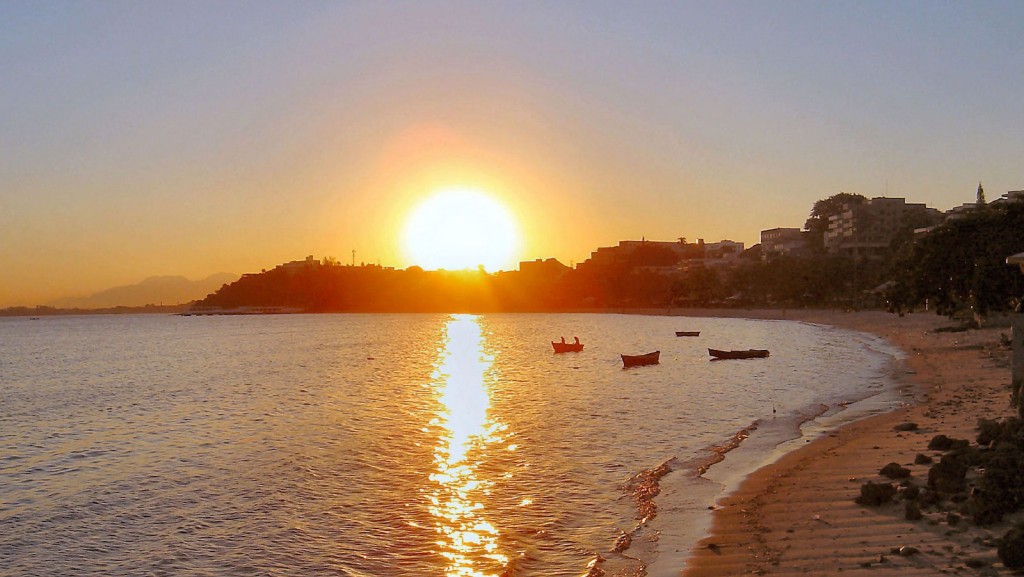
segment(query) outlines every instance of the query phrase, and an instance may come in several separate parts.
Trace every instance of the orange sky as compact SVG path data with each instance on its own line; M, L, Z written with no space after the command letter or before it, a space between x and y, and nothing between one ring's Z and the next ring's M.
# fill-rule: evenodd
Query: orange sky
M168 5L72 4L59 11L31 2L0 3L0 67L5 77L0 112L0 306L41 304L63 296L85 295L155 275L183 275L196 280L217 272L249 273L312 254L403 267L399 228L415 201L436 190L450 187L484 189L506 204L525 230L520 258L555 257L568 264L624 239L730 239L753 245L764 228L802 226L814 201L842 191L903 197L944 210L972 199L979 179L992 197L1024 187L1022 81L1024 43L1013 24L1024 20L1024 5L995 2L980 5L667 2L645 4L643 11L618 3L489 4L468 3L236 3Z

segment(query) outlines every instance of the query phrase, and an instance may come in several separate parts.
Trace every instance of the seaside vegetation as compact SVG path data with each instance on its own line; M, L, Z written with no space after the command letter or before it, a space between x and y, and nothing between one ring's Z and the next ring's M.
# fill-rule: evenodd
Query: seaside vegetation
M894 258L892 269L893 284L887 293L888 300L896 306L919 306L926 300L932 304L938 314L952 317L967 312L978 324L992 313L1018 310L1024 290L1024 277L1018 268L1006 265L1006 257L1024 251L1024 203L1009 203L1001 206L985 205L961 218L948 221L914 242L906 244Z

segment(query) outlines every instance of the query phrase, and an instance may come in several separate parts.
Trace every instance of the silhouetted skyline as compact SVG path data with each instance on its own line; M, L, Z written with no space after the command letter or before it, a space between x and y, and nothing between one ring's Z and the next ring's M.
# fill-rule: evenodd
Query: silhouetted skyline
M802 226L814 201L839 192L902 197L944 210L973 200L979 179L991 196L1023 188L1024 112L1018 102L1024 91L1024 41L1016 30L1024 15L1021 3L848 2L842 3L785 2L521 3L424 2L414 3L45 3L16 1L0 4L0 66L5 78L0 107L0 307L41 303L167 274L199 279L222 270L251 271L309 253L410 266L401 235L414 206L440 189L478 189L505 206L521 235L510 261L552 256L567 264L585 259L593 248L640 237L731 239L753 245L760 229Z

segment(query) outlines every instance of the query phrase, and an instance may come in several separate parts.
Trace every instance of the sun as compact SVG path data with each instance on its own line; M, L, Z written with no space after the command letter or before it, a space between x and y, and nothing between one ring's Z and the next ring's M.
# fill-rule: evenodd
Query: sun
M449 270L473 269L482 266L488 271L512 268L519 247L520 237L516 220L504 205L485 193L470 189L448 189L434 193L414 208L404 223L402 234L402 246L408 262L428 270L444 269Z

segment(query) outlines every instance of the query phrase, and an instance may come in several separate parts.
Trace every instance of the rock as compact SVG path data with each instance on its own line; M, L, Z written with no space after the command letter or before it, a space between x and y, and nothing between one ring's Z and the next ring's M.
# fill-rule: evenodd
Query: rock
M912 521L916 521L922 519L923 515L918 504L914 501L905 501L905 519Z
M951 438L943 434L938 434L929 443L928 450L947 451L958 448L965 448L969 446L969 442L967 440Z
M948 512L946 518L947 523L950 525L956 525L961 521L961 516L957 514L952 512Z
M921 506L929 506L937 504L940 500L939 495L935 491L927 490L922 490L919 496L918 500Z
M978 418L977 428L979 432L976 440L979 445L985 446L989 445L998 438L1001 432L1002 428L998 421L991 419Z
M910 476L910 470L894 462L891 462L882 468L879 472L881 475L892 479L904 479Z
M931 467L928 474L928 485L934 490L945 493L957 493L965 491L966 487L966 483L965 478L967 470L967 466L955 459L947 458L945 455L939 462Z
M894 429L896 431L915 431L919 428L917 424L913 422L904 422L895 426Z
M903 491L901 495L905 500L910 501L916 501L920 495L921 489L914 485L908 485Z
M858 504L870 506L878 506L891 501L896 492L896 488L891 483L878 483L868 482L861 486L861 495L855 500Z
M1024 523L1019 523L1005 534L998 542L997 552L1000 559L1006 567L1014 569L1024 568Z
M902 556L907 557L919 554L920 553L919 549L913 546L906 545L899 548L899 554Z
M915 458L914 463L920 465L933 463L933 459L929 456L918 453Z

